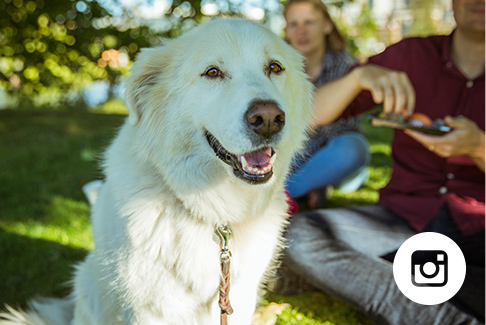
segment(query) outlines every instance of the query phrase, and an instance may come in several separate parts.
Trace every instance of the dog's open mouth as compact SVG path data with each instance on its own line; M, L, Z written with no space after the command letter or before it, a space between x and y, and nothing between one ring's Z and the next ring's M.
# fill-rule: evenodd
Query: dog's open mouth
M262 184L267 182L273 175L273 166L276 156L275 151L270 147L265 147L261 149L243 154L242 155L229 153L212 134L206 131L205 135L209 144L216 154L218 158L232 167L236 176L245 181L251 184Z

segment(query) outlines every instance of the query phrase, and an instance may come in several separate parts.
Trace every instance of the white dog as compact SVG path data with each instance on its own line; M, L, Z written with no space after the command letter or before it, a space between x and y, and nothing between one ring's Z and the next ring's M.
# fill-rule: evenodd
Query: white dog
M284 183L291 159L305 138L305 130L312 116L312 87L304 71L303 59L297 51L266 29L244 19L223 19L206 23L157 48L142 50L135 64L127 86L129 117L105 155L105 180L92 213L95 248L76 269L72 296L64 300L53 299L34 303L31 311L19 312L11 309L0 324L68 325L163 324L187 325L192 324L215 325L220 323L219 290L222 279L220 255L223 248L212 240L216 227L227 226L233 234L226 247L231 251L229 300L234 312L227 317L229 324L250 324L257 300L259 286L281 245L281 235L287 215L287 208Z

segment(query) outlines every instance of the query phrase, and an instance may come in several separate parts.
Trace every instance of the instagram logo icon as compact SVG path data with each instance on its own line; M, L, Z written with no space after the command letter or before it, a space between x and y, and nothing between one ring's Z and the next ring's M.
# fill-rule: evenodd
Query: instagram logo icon
M447 284L448 271L447 256L446 252L442 251L435 251L421 250L413 252L411 257L412 271L412 283L416 286L430 286L441 287Z
M413 236L403 243L397 252L393 265L393 271L395 282L400 290L406 297L415 302L425 305L433 305L442 303L453 297L459 290L464 282L466 270L466 265L464 257L461 250L455 242L446 236L438 233L426 232Z

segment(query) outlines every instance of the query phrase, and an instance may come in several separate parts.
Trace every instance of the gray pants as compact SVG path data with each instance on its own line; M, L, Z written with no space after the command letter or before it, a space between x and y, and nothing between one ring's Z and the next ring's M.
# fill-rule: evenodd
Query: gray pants
M354 208L322 210L303 213L293 216L287 235L289 247L285 250L284 263L289 269L302 276L315 287L353 306L367 314L377 324L410 325L483 324L467 313L462 311L449 301L438 305L427 306L415 303L403 295L396 285L393 276L392 264L380 257L393 254L402 243L417 232L408 226L401 218L379 204ZM476 298L483 302L478 304L484 314L484 260L482 261L482 295ZM482 236L482 253L484 256L484 230ZM443 232L438 229L431 229L427 231Z

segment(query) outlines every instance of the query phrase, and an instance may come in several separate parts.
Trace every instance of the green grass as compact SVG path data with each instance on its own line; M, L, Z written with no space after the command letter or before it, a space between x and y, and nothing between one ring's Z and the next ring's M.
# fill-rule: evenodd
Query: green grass
M110 115L94 114L73 110L63 112L0 111L0 305L25 306L29 299L36 296L65 296L70 292L66 283L70 280L73 265L82 259L93 246L89 216L89 207L80 188L89 181L102 178L97 158L110 142L124 119L124 115ZM308 293L293 297L287 297L268 294L263 304L272 302L289 304L278 318L276 324L332 325L371 324L362 314L332 298L320 293ZM330 207L359 205L376 202L378 189L387 183L390 171L389 144L391 137L389 130L371 128L365 125L371 142L372 162L370 179L360 190L345 195L335 191L329 203Z
M93 246L89 216L89 208L81 191L82 185L91 180L100 178L101 174L95 157L107 145L114 134L114 130L122 121L122 116L99 115L77 112L26 112L0 111L0 295L0 304L24 305L28 298L38 295L64 296L70 290L64 285L70 278L73 263L82 259Z
M262 304L265 306L271 302L288 305L277 318L275 325L367 325L374 324L366 318L366 316L349 306L341 302L334 298L319 292L309 292L302 294L289 297L272 294L267 294Z

